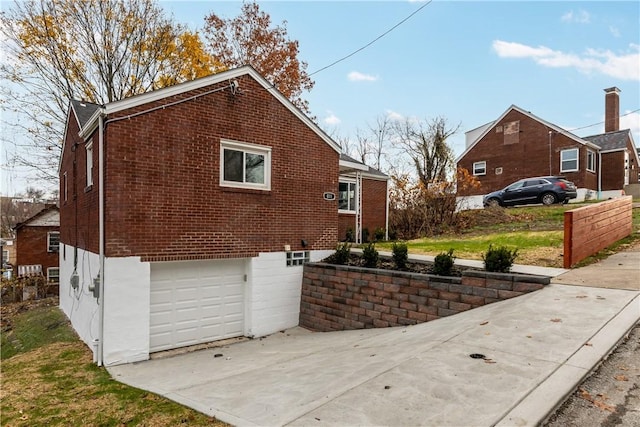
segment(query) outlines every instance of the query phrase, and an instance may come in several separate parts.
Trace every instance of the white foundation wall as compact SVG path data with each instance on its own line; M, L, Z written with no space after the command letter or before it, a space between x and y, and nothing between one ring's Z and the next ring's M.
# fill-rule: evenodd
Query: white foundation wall
M125 258L105 258L104 296L105 306L104 323L103 362L106 366L145 360L149 359L150 311L150 262L141 262L139 257L127 257Z
M94 360L96 360L96 349L93 344L94 340L99 338L99 308L98 301L89 290L89 286L98 274L99 270L99 258L97 254L77 248L77 261L75 269L79 278L79 285L77 289L73 289L70 282L74 269L74 247L60 243L60 274L59 301L61 309L69 319L73 327L81 338L94 353Z
M245 315L245 335L252 337L259 337L297 326L299 322L303 266L286 267L286 252L276 252L274 253L260 253L258 257L250 259L247 264L247 300ZM319 261L332 253L332 251L310 251L310 261Z

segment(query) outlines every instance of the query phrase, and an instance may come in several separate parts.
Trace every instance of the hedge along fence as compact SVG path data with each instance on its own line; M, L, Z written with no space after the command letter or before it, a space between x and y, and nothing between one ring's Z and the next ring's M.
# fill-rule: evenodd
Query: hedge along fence
M632 196L626 196L567 211L564 214L564 253L563 258L564 268L569 268L585 258L594 254L621 239L631 234L633 230L632 209Z
M541 289L551 281L549 277L468 270L462 273L462 277L453 277L320 263L306 263L304 268L300 314L300 326L316 331L332 331L410 325L426 322Z

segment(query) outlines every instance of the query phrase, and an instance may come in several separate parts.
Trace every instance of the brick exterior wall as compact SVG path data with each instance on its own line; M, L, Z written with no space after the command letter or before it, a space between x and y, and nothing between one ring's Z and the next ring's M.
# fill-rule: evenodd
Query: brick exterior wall
M387 181L362 178L362 201L363 205L362 220L362 229L369 229L369 239L373 239L376 228L386 229L386 209ZM356 226L355 222L356 218L355 214L339 213L338 236L339 240L345 240L347 232L351 228L355 232Z
M516 110L511 110L499 123L489 130L487 134L458 162L458 166L466 169L472 174L474 162L486 161L486 175L477 177L481 184L481 188L477 190L458 194L461 196L478 195L501 189L513 182L528 177L550 175L563 175L569 180L574 182L579 188L597 189L597 176L595 172L586 171L587 153L587 147L562 134L554 132L551 136L551 151L549 147L549 127L538 121ZM560 172L560 151L569 148L579 148L579 172ZM515 133L505 135L505 126L517 122L518 127ZM502 168L502 174L496 174L496 168ZM502 127L503 131L498 133L495 127Z
M602 179L602 191L610 190L623 189L624 185L624 170L619 166L624 164L624 151L615 151L617 152L606 153L602 154L602 164L603 170L617 170L617 173L613 173L603 174Z
M107 118L105 134L105 205L106 255L110 257L139 256L145 261L161 261L255 256L259 252L282 251L286 243L294 250L302 249L302 239L307 242L306 249L333 249L337 240L338 226L337 201L323 200L323 192L335 192L338 185L339 154L249 75L237 78L242 92L233 96L228 89L208 94L216 86L209 86L116 113ZM61 165L61 188L65 170L70 176L75 198L61 203L62 242L94 252L98 252L98 132L93 135L94 184L91 189L84 189L84 143L71 152L72 141L77 140L77 125L71 120L68 125L66 146ZM271 191L220 187L220 139L225 139L271 147ZM192 96L198 93L204 96L173 106L117 121L113 120Z
M541 289L551 281L546 277L473 271L466 271L461 278L440 276L316 263L309 263L304 266L300 315L300 326L316 331L332 331L410 325L426 322Z
M59 252L48 252L48 232L59 231L59 227L55 226L23 226L18 229L16 235L16 264L14 267L14 274L18 274L18 266L23 265L42 265L42 274L46 277L48 268L59 267Z

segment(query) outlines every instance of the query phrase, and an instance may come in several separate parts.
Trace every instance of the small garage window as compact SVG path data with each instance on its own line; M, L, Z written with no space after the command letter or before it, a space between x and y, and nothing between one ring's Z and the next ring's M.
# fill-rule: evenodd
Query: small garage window
M310 260L310 251L293 251L291 252L287 252L287 267L298 266L302 265Z
M481 161L479 162L474 162L473 165L473 175L476 176L481 175L485 175L486 173L486 161Z

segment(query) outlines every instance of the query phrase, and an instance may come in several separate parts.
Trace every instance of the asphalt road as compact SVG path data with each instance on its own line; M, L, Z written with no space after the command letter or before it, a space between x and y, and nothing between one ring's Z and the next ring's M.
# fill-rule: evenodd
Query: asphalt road
M635 427L640 426L640 323L631 330L628 336L600 366L594 373L590 375L553 415L548 420L543 427L594 427L598 426L605 427L621 426L626 427Z

